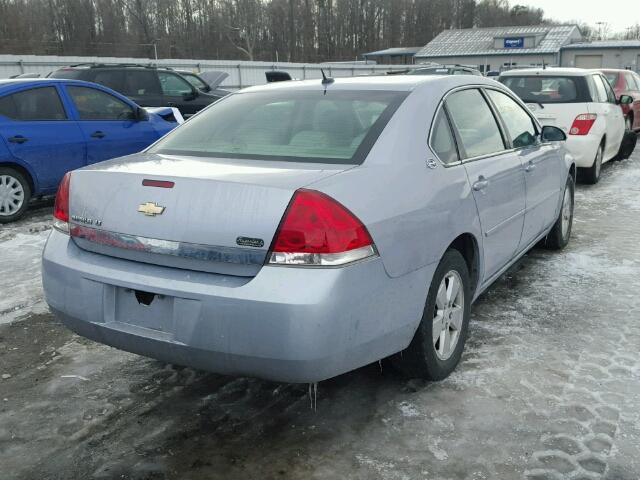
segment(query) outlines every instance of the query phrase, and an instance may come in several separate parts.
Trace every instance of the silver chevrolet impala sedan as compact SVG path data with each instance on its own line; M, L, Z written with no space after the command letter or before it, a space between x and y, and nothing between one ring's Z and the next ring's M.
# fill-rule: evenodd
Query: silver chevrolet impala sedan
M72 331L99 342L164 361L231 375L245 375L287 382L318 382L389 356L406 374L439 381L451 373L460 360L467 334L472 301L513 263L539 242L553 249L563 248L570 239L573 211L575 164L563 146L564 132L553 127L541 127L521 101L503 85L485 78L465 76L387 76L277 83L243 90L215 103L141 153L85 167L67 174L60 187L55 204L54 227L43 254L43 284L48 305Z

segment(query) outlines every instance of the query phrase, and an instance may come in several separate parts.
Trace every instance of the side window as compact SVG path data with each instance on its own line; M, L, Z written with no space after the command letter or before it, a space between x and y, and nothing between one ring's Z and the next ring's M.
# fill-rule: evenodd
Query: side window
M450 164L458 161L459 159L455 143L446 114L444 109L440 109L438 114L434 121L431 136L431 147L443 163Z
M192 88L191 84L181 77L173 73L159 71L158 75L163 94L169 96L180 96L192 93Z
M160 95L161 91L157 76L155 70L128 70L124 72L125 81L122 93L126 95Z
M625 72L624 75L626 85L626 89L631 91L636 90L638 89L637 84L636 86L635 80L631 72Z
M93 82L103 85L119 92L123 90L124 74L123 70L106 70L96 69L94 78Z
M451 120L460 137L464 151L464 159L498 152L504 150L505 146L498 126L491 110L479 90L475 89L470 89L454 93L446 101L447 109L451 116Z
M134 111L131 106L112 95L97 89L87 87L69 86L67 89L80 115L80 120L125 120L134 118Z
M636 74L637 73L632 73L632 78L634 79L636 87L635 90L636 90L640 91L640 75Z
M594 82L596 90L596 101L602 103L608 102L608 97L605 85L600 75L593 75L592 78Z
M518 148L530 146L536 144L537 129L532 119L523 108L507 95L495 90L486 90L489 96L503 120L514 148Z
M65 111L57 91L55 87L42 87L19 92L0 98L0 115L16 120L28 121L67 120Z
M607 97L607 101L610 103L616 103L616 98L615 93L612 87L606 79L605 77L601 76L600 77L605 87L605 89Z

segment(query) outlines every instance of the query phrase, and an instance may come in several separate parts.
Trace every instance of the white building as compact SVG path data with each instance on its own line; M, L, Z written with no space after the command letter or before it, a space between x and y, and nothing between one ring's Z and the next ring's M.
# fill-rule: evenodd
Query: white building
M561 66L585 68L606 68L627 69L640 71L640 40L618 40L616 41L599 41L587 43L580 43L568 45L562 48L561 53Z

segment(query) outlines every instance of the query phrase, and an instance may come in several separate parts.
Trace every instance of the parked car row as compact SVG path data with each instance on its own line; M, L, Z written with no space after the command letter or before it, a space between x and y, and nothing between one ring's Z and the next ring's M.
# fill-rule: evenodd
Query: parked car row
M183 115L186 119L230 92L216 88L228 75L221 72L215 72L215 76L209 78L209 82L194 73L153 66L122 64L91 64L80 64L62 68L51 73L49 77L53 78L83 80L100 84L110 88L122 94L143 107L177 107Z
M448 377L460 360L468 330L471 303L536 243L560 250L570 241L578 166L589 183L597 183L602 162L629 154L624 142L635 135L627 131L621 106L634 104L627 94L617 97L603 73L576 69L531 69L504 73L498 82L476 75L408 75L279 82L225 96L181 126L143 108L121 94L98 84L68 79L9 80L0 82L0 221L7 222L23 213L30 196L56 191L53 229L43 255L43 284L47 303L69 328L82 335L119 348L171 362L219 372L293 382L318 382L388 356L405 373L434 380ZM101 67L81 67L80 71L108 72ZM83 292L80 299L68 292Z

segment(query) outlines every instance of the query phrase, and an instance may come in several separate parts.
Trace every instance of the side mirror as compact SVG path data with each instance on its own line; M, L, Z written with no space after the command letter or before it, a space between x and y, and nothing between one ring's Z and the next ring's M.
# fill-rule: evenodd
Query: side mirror
M629 105L633 103L635 101L634 100L631 96L627 95L621 95L619 99L618 100L618 104L621 105Z
M553 126L543 126L541 134L541 138L543 142L555 142L566 141L567 137L564 131L557 127Z
M141 107L137 107L135 111L135 121L147 121L149 118L148 112L143 108Z

